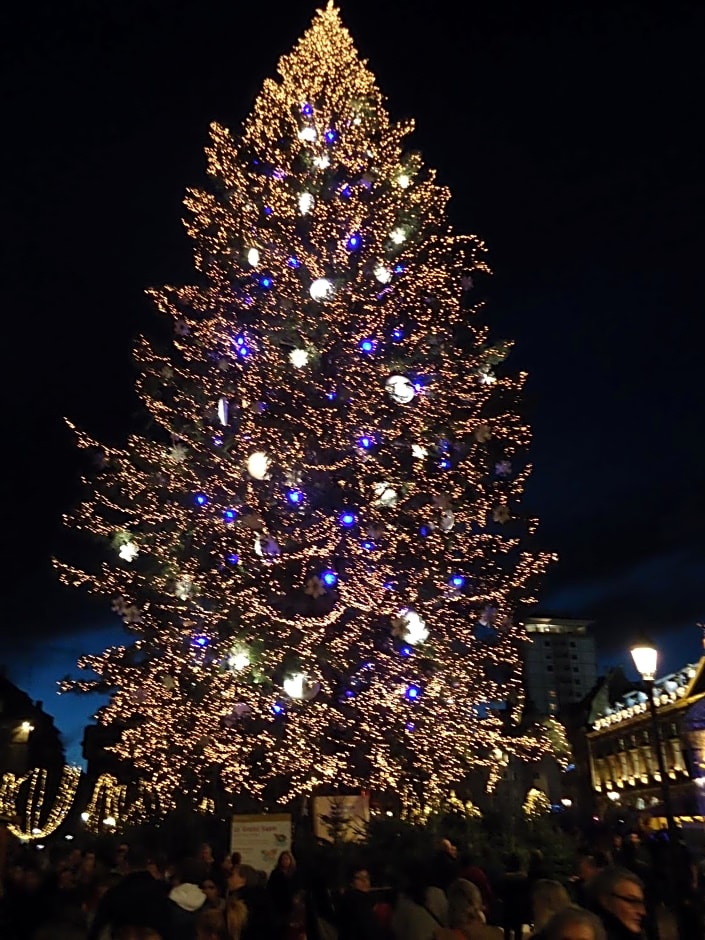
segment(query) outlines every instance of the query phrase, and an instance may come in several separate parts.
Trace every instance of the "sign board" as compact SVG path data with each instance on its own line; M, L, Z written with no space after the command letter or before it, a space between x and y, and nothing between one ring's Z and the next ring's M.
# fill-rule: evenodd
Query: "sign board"
M244 814L232 816L230 846L231 852L240 852L242 863L251 866L257 870L269 873L273 870L281 851L291 851L291 837L292 833L291 818L290 814L276 814L248 815Z
M363 794L332 796L317 796L313 798L314 833L316 838L330 842L343 841L349 842L364 841L370 817L369 804L369 795Z

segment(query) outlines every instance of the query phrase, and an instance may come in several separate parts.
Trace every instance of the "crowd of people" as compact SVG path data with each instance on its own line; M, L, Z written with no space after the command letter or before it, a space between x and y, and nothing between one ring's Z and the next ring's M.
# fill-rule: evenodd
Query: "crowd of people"
M703 940L704 869L692 864L687 854L668 853L668 870L658 852L634 834L627 838L616 837L609 851L585 850L579 855L573 877L561 880L550 878L540 852L534 852L525 867L518 856L507 856L500 871L478 856L460 853L447 838L430 858L405 863L395 886L374 886L367 866L353 867L342 891L332 884L324 871L301 873L291 852L283 850L269 875L245 864L237 852L216 861L211 845L203 844L195 856L171 863L137 845L119 844L111 859L100 858L91 849L69 849L51 858L37 853L8 859L0 901L0 937L4 940L526 940Z

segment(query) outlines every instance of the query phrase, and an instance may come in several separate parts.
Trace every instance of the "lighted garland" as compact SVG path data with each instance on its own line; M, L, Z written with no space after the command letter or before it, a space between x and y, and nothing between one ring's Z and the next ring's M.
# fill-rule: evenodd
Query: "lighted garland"
M0 788L0 800L5 814L12 820L21 820L23 824L17 825L15 821L8 822L8 829L15 836L24 841L37 841L47 838L64 822L74 802L81 777L81 768L65 766L62 771L56 796L49 812L45 813L48 773L45 768L35 768L25 775L18 778L13 774L9 773L4 774ZM27 786L27 793L23 802L19 803L22 786Z

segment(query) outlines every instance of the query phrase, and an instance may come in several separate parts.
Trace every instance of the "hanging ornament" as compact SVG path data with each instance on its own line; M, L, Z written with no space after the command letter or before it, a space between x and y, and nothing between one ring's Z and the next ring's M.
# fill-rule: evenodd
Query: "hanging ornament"
M312 282L309 292L312 299L318 301L322 301L331 297L333 293L333 286L330 280L326 278L318 278Z
M472 289L474 285L472 276L466 275L461 278L460 282L463 290L467 291Z
M320 690L320 683L311 681L304 673L294 673L284 679L283 686L285 692L291 699L309 701L315 697Z
M169 458L175 463L182 463L186 458L188 454L188 450L182 443L176 443L169 451Z
M486 424L481 424L475 429L473 433L476 440L481 443L485 443L491 439L492 435L490 427Z
M428 638L429 632L424 621L417 612L410 608L404 608L399 611L398 615L391 620L392 632L394 636L411 645L419 645L425 642Z
M305 588L305 594L315 599L317 599L323 596L327 593L323 582L319 576L312 576L306 581Z
M397 175L395 182L401 189L405 189L409 186L411 181L410 176L406 173L402 172Z
M396 403L401 404L409 403L415 397L415 390L413 384L406 376L398 375L393 375L386 380L385 389L390 398Z
M285 472L284 476L284 480L287 486L291 488L298 488L302 482L302 472L296 469L292 469Z
M139 549L136 543L130 540L124 543L120 546L118 554L121 559L128 562L132 562L136 558L139 553Z
M257 480L263 480L268 478L271 461L266 452L262 451L254 451L247 459L247 470L250 476Z
M217 408L218 418L222 426L227 426L229 419L229 403L227 399L223 397L220 397Z
M503 460L495 464L495 475L501 477L505 477L510 475L512 471L512 465L510 461L506 460Z
M188 336L190 332L190 328L185 320L180 318L175 321L174 325L174 329L177 335L184 337Z
M165 364L160 371L160 374L165 381L171 380L174 376L174 372L173 368L169 365Z
M391 231L389 236L391 241L396 245L400 245L403 244L407 237L406 231L403 227L399 226Z
M314 166L319 169L327 169L330 165L330 157L326 154L322 154L322 155L314 157L313 162Z
M490 385L496 384L497 380L496 376L491 372L488 366L484 366L479 372L479 379L481 384L489 386Z
M493 520L498 523L505 524L510 518L510 513L506 505L497 505L493 510Z
M318 136L315 128L311 125L307 125L298 132L298 139L303 142L310 143L315 142Z
M412 457L416 459L423 459L427 457L428 451L426 447L417 444L413 444L411 449L412 453Z
M483 626L493 626L495 623L497 618L498 612L496 608L488 604L483 610L479 619L479 623Z
M450 532L453 528L455 523L455 517L453 512L449 509L443 512L440 519L439 526L441 532L446 533Z
M279 556L281 552L279 545L271 536L265 536L262 538L258 532L255 536L254 548L255 552L259 557L268 558Z
M298 202L299 213L304 216L308 214L313 208L315 204L315 198L310 192L304 192L299 195Z
M374 505L386 508L395 506L398 499L397 491L387 482L381 482L374 485L375 500Z
M170 675L167 674L161 677L161 682L164 688L168 691L173 691L176 687L176 682L174 678Z
M235 673L241 672L250 665L250 658L248 652L245 650L234 650L228 658L227 663L230 670Z
M381 264L377 264L373 270L373 274L378 281L383 284L389 284L392 278L392 271L387 267Z
M182 601L188 600L192 595L194 588L193 578L189 575L182 575L177 580L174 587L174 593L177 598Z
M260 261L260 253L257 248L251 247L247 253L247 259L248 263L253 267L257 267Z
M289 353L289 360L295 368L303 368L310 362L310 354L308 350L301 348L296 348Z

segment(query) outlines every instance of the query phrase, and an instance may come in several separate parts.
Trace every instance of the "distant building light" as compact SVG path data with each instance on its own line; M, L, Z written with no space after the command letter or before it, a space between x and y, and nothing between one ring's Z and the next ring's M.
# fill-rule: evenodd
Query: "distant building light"
M34 731L34 726L28 721L23 721L21 725L21 729L24 733L28 734Z

